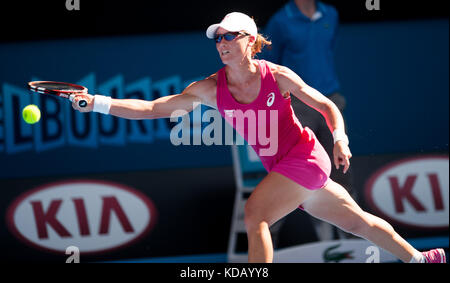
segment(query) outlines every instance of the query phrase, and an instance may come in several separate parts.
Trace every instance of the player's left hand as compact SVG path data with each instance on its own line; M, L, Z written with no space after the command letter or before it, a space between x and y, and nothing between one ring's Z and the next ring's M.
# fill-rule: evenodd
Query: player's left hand
M350 166L350 159L352 155L348 146L344 141L337 141L334 145L333 154L334 158L334 162L336 169L339 169L339 165L343 165L344 167L343 173L345 174L348 170Z

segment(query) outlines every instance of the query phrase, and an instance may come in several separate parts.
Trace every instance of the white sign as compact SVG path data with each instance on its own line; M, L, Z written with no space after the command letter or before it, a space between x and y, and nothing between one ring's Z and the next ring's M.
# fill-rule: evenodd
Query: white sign
M376 172L369 180L365 188L366 200L372 208L381 216L399 224L406 226L423 229L431 229L448 228L449 222L449 160L447 156L432 156L402 160L389 164Z
M68 246L76 246L81 254L92 253L97 253L121 247L128 245L144 236L154 224L156 219L156 210L150 199L138 191L115 183L86 180L75 180L58 183L51 183L27 192L17 198L8 209L7 217L10 230L17 237L33 247L63 254Z

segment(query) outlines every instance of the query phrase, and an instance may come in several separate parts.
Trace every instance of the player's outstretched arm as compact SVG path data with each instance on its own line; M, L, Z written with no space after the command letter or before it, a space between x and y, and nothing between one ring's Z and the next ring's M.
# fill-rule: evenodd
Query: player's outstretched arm
M345 166L343 172L346 173L350 165L350 159L352 155L348 146L348 138L345 132L345 125L342 115L336 105L329 99L313 88L309 86L296 74L288 68L280 66L275 66L275 76L282 92L288 92L294 95L306 104L318 111L323 115L332 134L334 139L333 158L334 163L337 169L341 165Z
M93 111L116 116L128 119L154 119L171 117L175 111L180 110L179 113L184 113L192 111L197 104L202 104L211 105L211 101L215 94L215 81L208 78L203 80L195 82L188 86L182 93L166 96L150 101L135 99L114 99L99 95L80 95L75 98L72 104L73 108L82 112L88 112ZM78 106L78 100L85 99L88 105L82 108Z

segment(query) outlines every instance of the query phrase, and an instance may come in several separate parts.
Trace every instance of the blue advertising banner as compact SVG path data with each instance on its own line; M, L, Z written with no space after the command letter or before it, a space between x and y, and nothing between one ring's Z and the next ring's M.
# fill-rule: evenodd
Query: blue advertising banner
M51 80L72 82L86 86L92 94L98 93L116 98L135 98L149 100L181 92L188 84L211 74L221 67L213 44L200 34L182 35L139 36L124 38L104 38L3 44L0 48L1 71L0 120L0 153L1 163L0 178L9 178L54 175L66 173L81 174L99 172L218 166L231 165L231 154L229 148L220 144L188 146L184 144L176 146L169 140L172 127L179 122L172 122L168 119L148 120L130 120L94 113L83 114L75 111L67 101L49 96L31 94L25 87L26 82L33 80ZM207 123L202 121L202 114L210 107L200 106L196 115L189 113L189 131L192 140L199 137ZM42 115L40 122L33 125L26 124L21 115L22 108L30 104L35 104L40 108ZM202 58L188 54L202 54Z

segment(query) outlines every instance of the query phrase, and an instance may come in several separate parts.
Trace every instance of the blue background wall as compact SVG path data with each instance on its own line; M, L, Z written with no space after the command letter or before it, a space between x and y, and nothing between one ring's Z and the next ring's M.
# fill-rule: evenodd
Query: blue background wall
M448 151L449 101L449 59L448 20L435 20L433 21L385 22L374 24L348 24L341 26L337 44L336 57L337 72L341 82L343 94L347 97L348 104L346 113L353 154L403 153L407 152Z

